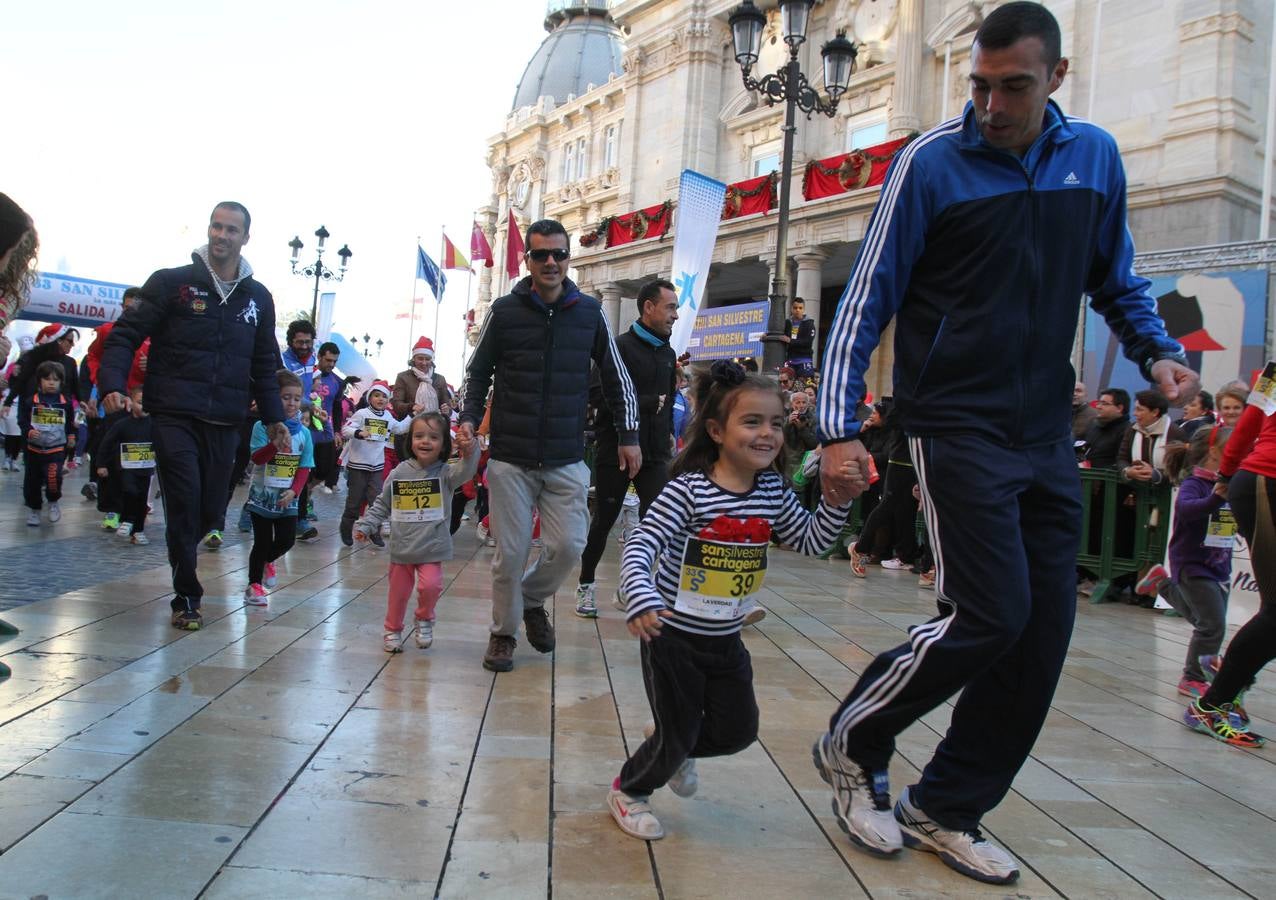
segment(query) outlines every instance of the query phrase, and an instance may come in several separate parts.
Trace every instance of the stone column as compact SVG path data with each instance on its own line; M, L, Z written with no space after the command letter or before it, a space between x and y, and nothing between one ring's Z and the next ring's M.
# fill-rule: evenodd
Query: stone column
M601 297L602 307L613 333L619 333L622 295L622 288L618 283L611 282L601 285Z
M819 329L821 317L822 279L822 264L829 256L817 247L802 251L795 259L797 267L795 299L802 299L805 303L807 316L815 321L816 339L813 350L814 356L818 364L819 354Z
M896 50L895 73L889 127L890 138L896 138L921 129L921 64L924 44L922 32L923 0L899 0L896 33Z

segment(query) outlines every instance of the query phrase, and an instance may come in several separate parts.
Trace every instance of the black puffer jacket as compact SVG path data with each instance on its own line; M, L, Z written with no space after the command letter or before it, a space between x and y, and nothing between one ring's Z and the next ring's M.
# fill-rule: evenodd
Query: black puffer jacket
M123 314L114 325L103 351L98 378L99 396L124 391L135 351L149 335L151 341L143 399L149 413L193 418L232 425L243 421L253 398L267 424L284 420L276 374L281 364L275 333L275 309L270 291L249 275L241 280L223 303L204 260L195 252L191 265L154 272L142 288L143 302Z
M494 302L482 326L479 340L467 369L461 420L477 427L483 418L489 385L495 385L491 423L491 458L527 467L558 467L583 460L591 360L598 365L608 406L620 412L622 445L637 445L638 410L634 387L623 365L598 300L581 293L569 279L564 281L561 299L547 306L532 291L530 278L525 278L507 295Z
M666 341L656 346L646 340L631 326L630 330L616 337L615 344L636 390L639 413L639 443L644 464L667 462L672 457L672 419L676 374L676 354ZM604 394L599 370L595 369L591 382L591 403L598 411L594 422L599 462L615 466L618 458L619 431L611 408Z

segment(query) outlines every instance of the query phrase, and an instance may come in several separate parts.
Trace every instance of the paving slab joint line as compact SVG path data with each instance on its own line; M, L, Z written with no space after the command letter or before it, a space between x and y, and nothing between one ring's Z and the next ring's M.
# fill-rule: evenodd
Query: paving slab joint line
M359 700L382 674L393 658L388 656L369 678L363 688L355 693L345 711L336 720L322 739L299 765L268 806L238 841L210 879L201 888L196 897L202 897L224 869L228 867L244 844L256 831L265 819L275 808L277 800L285 795L294 785L296 781L309 767L315 758L355 707ZM290 646L310 633L366 591L360 593L285 646ZM245 677L257 670L250 670Z
M492 673L489 687L489 692L485 701L475 738L474 746L462 789L457 802L457 808L433 895L436 899L440 896L448 866L451 860L452 849L459 827L460 821L482 738L485 724L495 690L497 674Z
M595 618L593 623L595 632L602 657L603 669L607 679L609 693L611 697L623 748L627 759L631 756L619 704L612 676L611 667L608 661L606 643L602 638L599 619ZM659 900L665 900L665 895L655 855L653 841L645 841L654 885Z

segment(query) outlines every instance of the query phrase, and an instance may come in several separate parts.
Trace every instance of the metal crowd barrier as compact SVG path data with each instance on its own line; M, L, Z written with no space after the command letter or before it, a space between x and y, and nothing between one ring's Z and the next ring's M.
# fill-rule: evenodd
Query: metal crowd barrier
M1156 485L1137 482L1122 482L1115 470L1082 469L1081 473L1083 506L1081 550L1077 557L1077 566L1093 573L1098 581L1089 599L1095 604L1109 601L1114 578L1124 575L1136 575L1149 566L1164 562L1169 532L1172 491L1167 482ZM1118 523L1118 510L1125 503L1132 503L1133 515L1121 528ZM1100 527L1097 536L1092 532L1095 524ZM1118 534L1130 528L1132 533Z

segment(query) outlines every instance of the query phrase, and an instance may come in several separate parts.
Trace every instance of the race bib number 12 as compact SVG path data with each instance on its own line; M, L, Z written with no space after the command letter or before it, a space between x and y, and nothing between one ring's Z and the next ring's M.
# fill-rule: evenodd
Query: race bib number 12
M684 552L675 607L680 611L706 619L729 620L739 617L753 605L753 596L761 590L767 567L767 545L760 543L732 543L694 538L688 538Z
M419 480L403 481L396 480L392 484L391 504L392 502L391 517L392 522L414 523L437 522L443 519L444 511L441 478L436 477Z

